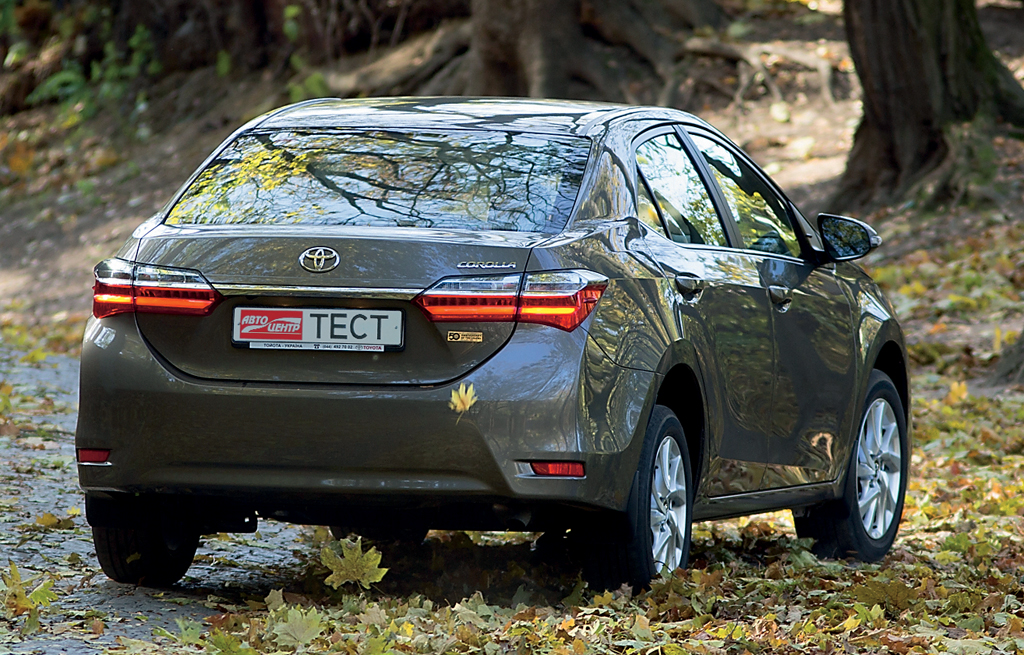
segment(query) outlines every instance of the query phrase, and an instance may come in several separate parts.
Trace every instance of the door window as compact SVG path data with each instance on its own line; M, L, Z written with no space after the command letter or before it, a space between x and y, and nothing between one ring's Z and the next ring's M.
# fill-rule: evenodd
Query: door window
M645 142L638 147L636 153L639 169L649 184L668 227L672 240L678 243L726 246L725 235L709 194L693 163L675 134L662 134Z
M701 151L717 180L738 227L744 249L798 257L801 250L796 233L790 222L784 203L763 179L755 172L754 168L724 146L701 135L691 135L696 146Z
M660 219L658 212L645 184L642 179L638 179L637 190L637 215L640 220L654 230L665 237L665 231Z

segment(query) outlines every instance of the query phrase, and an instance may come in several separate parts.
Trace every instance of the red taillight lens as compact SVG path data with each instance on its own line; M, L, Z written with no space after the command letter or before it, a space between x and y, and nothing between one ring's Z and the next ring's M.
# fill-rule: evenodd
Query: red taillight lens
M81 463L106 463L110 454L110 449L86 449L82 448L77 450L77 460Z
M566 477L575 477L580 478L585 477L584 465L580 462L530 462L531 468L536 475L541 476Z
M581 324L593 310L607 286L607 279L587 271L556 271L558 272L535 273L528 275L522 292L518 319L522 322L548 325L567 331L571 331Z
M441 281L417 297L413 302L421 307L430 319L435 322L467 322L512 321L516 315L521 274L503 276L485 276L458 278L449 278Z
M591 313L607 286L607 279L589 271L575 270L537 273L528 274L520 291L521 275L464 277L444 279L417 297L414 301L434 322L452 322L517 321L549 325L571 332Z
M95 270L93 314L98 318L129 312L197 315L208 315L223 297L197 271L134 264L118 259L110 259L100 263Z

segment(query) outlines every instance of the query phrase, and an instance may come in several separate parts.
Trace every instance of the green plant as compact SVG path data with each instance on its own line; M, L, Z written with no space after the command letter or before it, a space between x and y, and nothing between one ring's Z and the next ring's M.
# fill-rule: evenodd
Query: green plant
M283 33L290 42L294 43L298 40L300 29L298 19L302 12L301 6L291 4L284 7L283 13L284 21L282 28Z
M309 75L301 82L295 82L289 83L288 88L289 95L291 102L298 102L311 98L326 97L330 95L330 91L325 78L321 72L314 72Z
M76 102L89 93L88 81L77 62L70 62L63 70L59 71L48 78L41 84L28 96L27 100L31 105L53 100Z
M105 43L103 59L92 62L87 76L78 62L73 60L66 61L62 69L45 80L26 98L31 105L57 101L62 102L64 117L60 122L67 127L95 115L100 107L114 105L125 97L133 83L143 76L154 76L161 72L162 66L156 55L152 35L144 25L138 25L128 43L128 53L120 51L112 40ZM139 108L145 106L145 96L138 93L132 107L134 115L140 114ZM104 32L109 33L109 25L105 25Z
M7 35L14 36L17 31L17 25L14 14L15 4L16 0L0 0L0 38Z

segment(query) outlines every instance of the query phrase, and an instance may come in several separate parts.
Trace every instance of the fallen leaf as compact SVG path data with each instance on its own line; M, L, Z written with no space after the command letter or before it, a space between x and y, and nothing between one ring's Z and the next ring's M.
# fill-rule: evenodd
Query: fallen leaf
M473 384L469 384L468 389L462 382L457 390L453 389L451 393L451 399L449 402L449 408L459 414L459 418L474 405L477 401Z
M362 550L361 537L354 542L346 540L337 541L342 551L341 558L332 548L333 544L323 547L321 551L321 562L333 572L324 581L336 589L347 583L354 582L368 590L371 584L381 581L389 569L378 567L381 560L381 554L372 546L365 554Z
M272 630L276 637L278 645L288 647L297 648L308 644L323 632L323 618L314 607L306 611L296 608L292 608L287 610L284 620L276 621Z
M951 382L949 391L944 400L944 404L951 406L962 402L968 398L968 389L965 381Z

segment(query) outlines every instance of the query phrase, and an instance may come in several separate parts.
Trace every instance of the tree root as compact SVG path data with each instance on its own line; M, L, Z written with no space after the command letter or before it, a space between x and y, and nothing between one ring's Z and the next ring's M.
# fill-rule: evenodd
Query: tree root
M331 92L341 97L415 94L421 87L428 87L437 92L447 92L449 84L454 85L461 62L460 56L469 47L471 31L470 21L465 19L447 22L435 31L411 38L383 57L354 71L342 74L330 73L324 77ZM431 77L440 77L444 74L442 79L432 81Z
M769 70L765 58L783 59L819 73L821 97L827 105L835 104L832 92L833 64L828 58L791 44L730 44L714 38L694 36L680 19L712 4L683 0L635 2L619 0L582 0L576 17L571 5L563 5L557 18L543 2L524 0L476 0L473 19L449 21L434 32L412 37L384 56L352 72L326 74L329 90L343 97L400 94L458 95L521 95L588 98L670 106L687 106L702 85L728 96L737 107L753 87L763 85L777 103L784 97ZM739 83L735 90L714 79L690 72L695 57L722 58L737 64ZM713 15L689 18L720 23L724 20Z
M818 72L822 99L829 106L834 106L835 100L832 91L833 64L829 59L797 48L772 44L752 44L746 45L725 43L718 40L701 37L693 37L686 40L683 45L685 51L690 54L719 57L738 62L740 82L734 96L734 103L738 104L755 84L764 84L776 102L783 101L781 91L775 82L763 60L763 56L773 56L789 60L804 67Z

